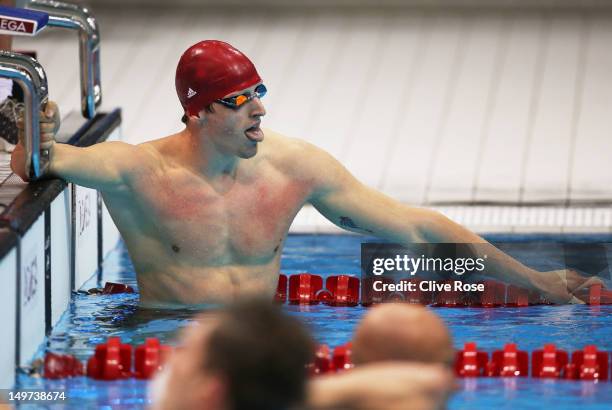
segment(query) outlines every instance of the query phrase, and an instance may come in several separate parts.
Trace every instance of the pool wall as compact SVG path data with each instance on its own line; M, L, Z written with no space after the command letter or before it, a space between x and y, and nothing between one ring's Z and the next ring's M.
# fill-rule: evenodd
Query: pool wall
M94 275L101 275L101 263L106 253L116 245L119 234L98 192L94 190L52 179L28 184L22 183L16 175L11 175L2 185L1 193L5 194L11 190L20 190L0 215L0 273L3 285L0 289L0 309L3 314L4 335L0 342L0 389L10 388L15 384L16 367L26 365L68 306L72 291L76 291ZM119 109L107 114L99 114L93 119L83 124L69 136L69 143L80 146L86 146L105 140L121 140L121 113Z

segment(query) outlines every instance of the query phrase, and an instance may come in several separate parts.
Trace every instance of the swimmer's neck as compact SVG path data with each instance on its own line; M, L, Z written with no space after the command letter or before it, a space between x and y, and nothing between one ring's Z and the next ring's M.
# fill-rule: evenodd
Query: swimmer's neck
M217 180L224 180L228 178L234 179L241 159L235 155L223 153L207 138L199 135L187 128L181 133L186 146L183 152L187 156L185 164L196 173L210 181Z

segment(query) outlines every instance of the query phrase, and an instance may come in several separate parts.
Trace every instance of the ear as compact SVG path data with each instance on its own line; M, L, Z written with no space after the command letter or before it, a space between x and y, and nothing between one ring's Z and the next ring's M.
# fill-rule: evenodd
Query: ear
M202 113L194 114L185 113L185 117L187 121L187 123L192 122L198 122L201 120L202 116L200 114Z

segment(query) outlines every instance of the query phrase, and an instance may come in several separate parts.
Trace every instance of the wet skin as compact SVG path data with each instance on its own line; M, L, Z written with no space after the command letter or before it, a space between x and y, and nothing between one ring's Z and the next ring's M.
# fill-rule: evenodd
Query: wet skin
M538 272L513 259L468 230L433 210L408 206L360 183L332 156L313 145L259 128L265 109L258 97L235 110L214 102L211 109L188 117L186 128L177 134L138 145L107 141L84 149L51 141L59 118L54 104L47 104L46 113L41 114L41 144L50 151L50 174L74 183L99 190L125 242L136 271L142 305L152 307L178 307L188 305L224 302L246 294L273 295L278 277L282 248L292 220L303 205L310 203L329 220L346 230L373 235L398 244L421 242L481 243L480 249L488 255L487 266L492 278L540 292L551 301L559 303L578 300L571 294L593 282L570 270ZM11 168L24 179L25 150L18 144L11 158ZM257 85L239 92L252 91Z
M277 136L268 136L256 157L241 161L234 175L228 176L221 188L213 186L204 178L181 165L178 158L171 152L181 143L173 141L182 137L175 136L141 146L146 163L157 164L147 172L133 178L130 184L131 189L121 192L103 193L103 197L124 239L136 269L141 296L141 303L191 304L226 300L245 292L268 293L273 296L279 270L281 250L292 220L301 207L308 199L314 188L309 181L289 175L278 150L274 151L267 147L282 144Z

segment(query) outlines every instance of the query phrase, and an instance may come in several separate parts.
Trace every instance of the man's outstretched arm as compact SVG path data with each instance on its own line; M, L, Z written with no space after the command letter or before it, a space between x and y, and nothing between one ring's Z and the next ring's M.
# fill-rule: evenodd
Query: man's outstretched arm
M90 147L82 148L64 144L56 143L53 138L59 127L59 113L57 105L49 101L44 112L40 113L40 123L41 147L49 150L49 175L62 178L76 184L104 191L121 189L124 184L124 176L135 162L135 155L136 147L122 142L107 142L96 144ZM16 147L11 157L11 169L26 182L27 178L25 174L25 149L23 145L23 125L21 120L17 122L20 130L19 143Z
M479 236L434 210L407 206L359 182L333 157L320 149L310 146L308 150L309 165L303 171L315 176L315 186L309 202L329 220L340 227L355 232L373 235L403 245L419 242L434 243L478 243L483 253L487 255L487 274L499 280L531 290L537 290L554 303L580 302L572 295L599 280L587 279L570 270L564 270L549 272L538 272L526 266L498 249Z

